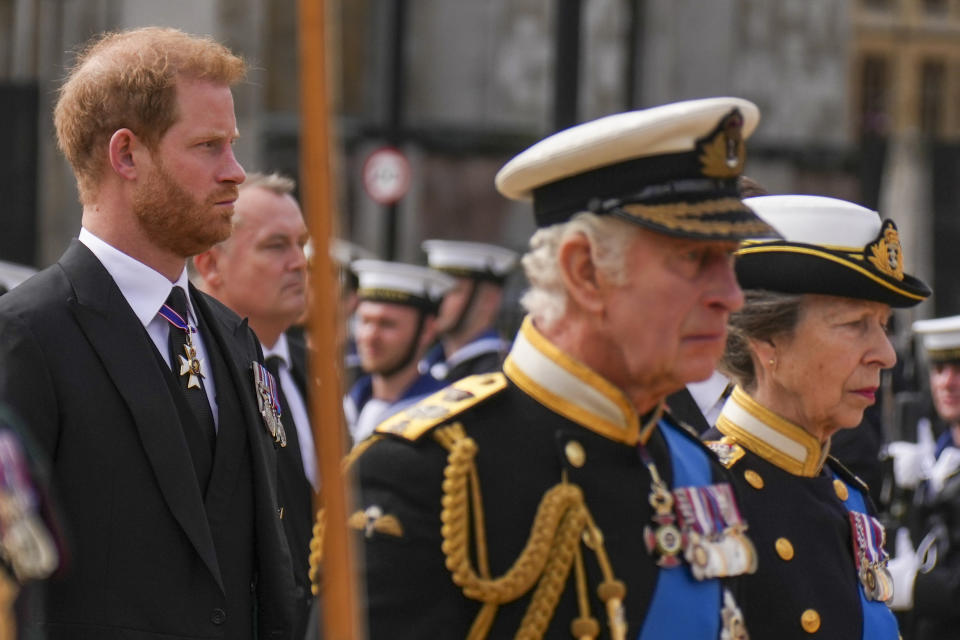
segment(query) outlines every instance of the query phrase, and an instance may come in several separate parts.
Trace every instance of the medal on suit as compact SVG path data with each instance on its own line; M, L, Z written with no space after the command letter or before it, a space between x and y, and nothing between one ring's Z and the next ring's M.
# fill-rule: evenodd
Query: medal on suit
M202 368L202 359L198 357L196 349L192 343L192 334L196 332L196 328L189 325L189 321L166 303L160 309L159 314L173 326L185 333L184 355L178 355L180 365L179 376L188 376L186 388L193 388L202 389L200 379L205 377Z
M274 440L275 446L286 447L287 439L281 420L282 411L279 399L279 391L276 380L264 366L257 362L252 362L251 367L253 373L258 409L264 421L264 425Z
M190 338L190 334L188 331L186 344L184 344L185 355L179 355L180 367L179 376L188 376L187 388L201 388L200 379L204 377L202 370L202 359L198 357L195 349Z

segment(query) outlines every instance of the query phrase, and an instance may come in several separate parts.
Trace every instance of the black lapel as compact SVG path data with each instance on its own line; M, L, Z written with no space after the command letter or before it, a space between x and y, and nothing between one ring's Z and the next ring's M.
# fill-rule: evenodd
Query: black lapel
M307 378L308 370L306 346L303 341L294 336L288 335L287 339L291 362L291 374L306 405L309 413L309 406L307 388L306 382Z
M204 320L212 336L217 342L238 395L242 412L248 429L254 466L254 482L260 486L265 481L267 487L272 487L274 496L277 481L275 455L272 451L272 438L257 407L251 365L259 356L259 346L249 330L246 319L241 320L234 314L228 311L217 302L197 290L191 285L191 297L199 314L203 314Z
M710 429L710 427L689 390L685 387L667 397L667 405L670 412L676 419L694 428L699 435Z
M103 363L110 377L131 412L142 443L152 466L162 493L171 511L222 589L221 577L212 537L195 474L173 400L151 353L155 347L112 278L96 257L75 239L59 262L76 292L76 298L69 303L80 327Z

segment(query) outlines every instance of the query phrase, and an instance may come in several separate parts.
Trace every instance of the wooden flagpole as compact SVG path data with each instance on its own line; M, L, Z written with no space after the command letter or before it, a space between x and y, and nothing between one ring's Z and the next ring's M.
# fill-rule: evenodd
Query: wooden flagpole
M314 439L321 487L319 504L326 512L320 601L323 621L322 637L326 640L362 640L362 633L358 619L357 592L354 558L346 525L349 505L347 485L341 472L341 460L347 449L342 419L342 400L339 378L340 351L337 342L338 303L338 286L329 251L336 199L333 181L331 131L332 114L326 51L328 47L327 9L325 0L299 0L300 99L300 187L302 204L310 229L314 249L311 272L311 306L309 314L309 330L311 350L309 391Z

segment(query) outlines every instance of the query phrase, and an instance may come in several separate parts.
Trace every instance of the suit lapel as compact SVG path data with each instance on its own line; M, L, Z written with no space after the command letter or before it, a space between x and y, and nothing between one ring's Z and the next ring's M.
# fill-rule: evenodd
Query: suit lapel
M80 327L103 363L108 374L130 411L161 491L171 511L222 589L221 577L213 542L198 485L173 400L150 351L156 348L113 280L93 254L79 242L75 241L59 261L76 293L76 298L69 303Z
M256 491L262 488L275 488L277 484L275 455L266 444L272 440L256 405L252 374L249 369L256 357L254 341L249 332L246 319L241 320L231 314L217 313L212 304L206 297L191 286L191 297L199 313L203 316L212 338L216 340L230 376L230 382L235 386L251 447L251 455L254 461L254 479ZM250 351L243 349L244 345L249 345Z

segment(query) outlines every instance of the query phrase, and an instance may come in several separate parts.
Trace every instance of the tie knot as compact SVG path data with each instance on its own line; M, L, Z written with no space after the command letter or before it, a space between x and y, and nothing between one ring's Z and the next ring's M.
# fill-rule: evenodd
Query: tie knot
M283 358L277 355L271 355L265 359L265 365L269 372L279 381L279 374L280 366L283 361Z
M171 291L166 300L166 304L175 311L186 321L188 320L187 303L187 299L185 291L180 286L174 286Z

